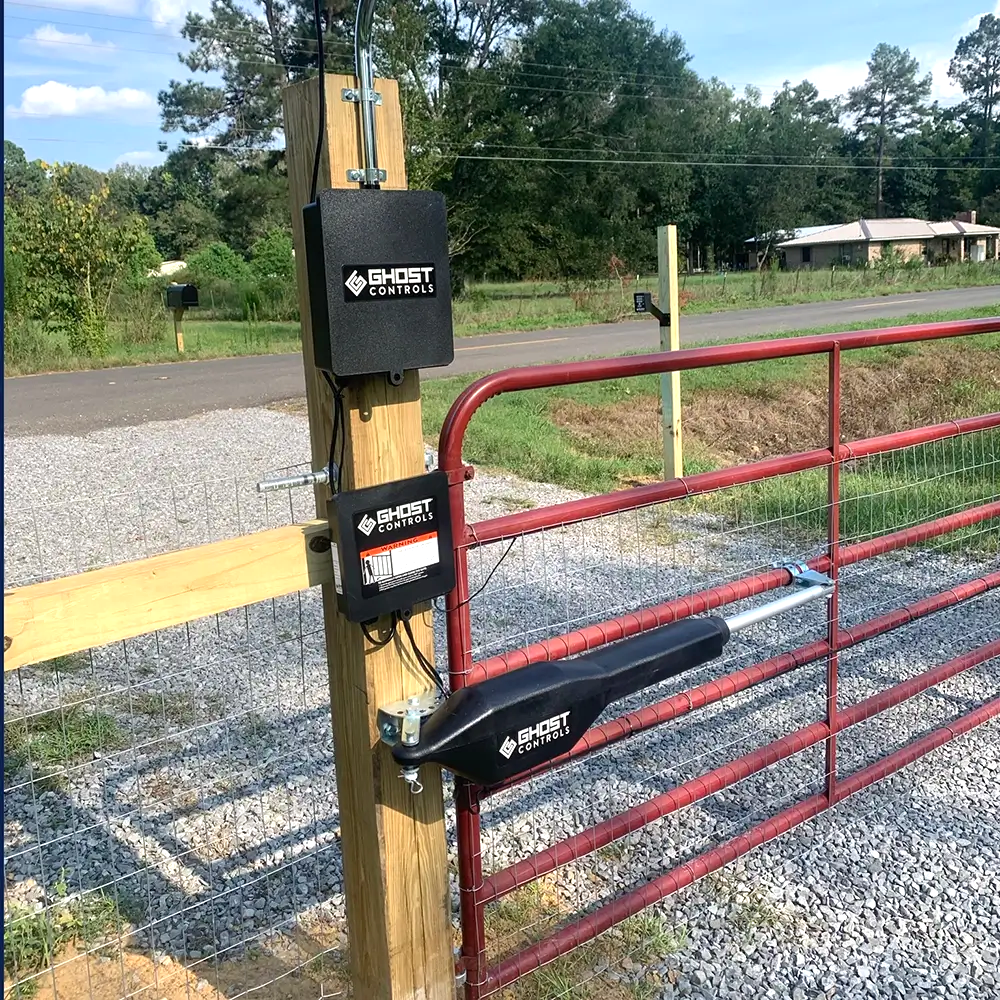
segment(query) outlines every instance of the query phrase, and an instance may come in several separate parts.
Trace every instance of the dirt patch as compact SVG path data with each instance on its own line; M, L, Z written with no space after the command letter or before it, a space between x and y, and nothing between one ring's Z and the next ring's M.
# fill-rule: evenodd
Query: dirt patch
M281 400L267 403L264 408L275 411L294 415L307 416L307 404L305 396L286 400Z
M1000 359L988 352L942 347L900 357L887 364L845 364L842 386L843 438L849 441L982 412L984 393L1000 391ZM725 389L700 390L682 398L686 448L693 446L727 462L742 462L825 446L827 439L827 391L825 378L819 374L797 381L775 381L752 393ZM617 403L595 406L568 399L557 400L549 411L554 422L571 436L574 445L588 454L642 457L659 454L662 433L659 400L648 395Z
M254 997L263 1000L312 1000L348 996L347 956L341 951L319 953L314 939L301 943L286 937L266 952L239 960L197 963L191 970L166 955L155 962L147 953L111 947L88 953L69 948L59 956L55 966L17 991L5 974L4 1000L18 1000L22 997L34 1000L121 1000L126 997L141 1000L224 1000L252 989Z

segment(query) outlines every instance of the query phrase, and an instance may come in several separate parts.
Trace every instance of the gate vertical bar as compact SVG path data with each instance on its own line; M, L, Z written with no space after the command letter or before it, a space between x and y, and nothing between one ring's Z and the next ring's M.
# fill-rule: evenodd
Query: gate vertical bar
M483 882L481 857L480 788L456 776L455 791L460 913L462 934L461 963L466 975L466 997L470 1000L478 1000L482 973L486 966L484 907L479 903L478 894ZM472 642L466 517L464 498L466 475L460 453L454 456L449 446L450 434L447 419L442 429L439 445L440 468L448 475L454 545L455 587L446 598L446 624L450 687L454 692L465 686L472 663Z
M830 732L826 749L826 795L831 806L836 799L837 769L837 734L839 647L839 578L840 550L840 456L841 434L841 346L835 342L828 356L829 375L828 404L829 425L828 438L832 461L828 468L828 575L835 583L827 600L829 652L827 658L827 673L826 680L827 696L826 717Z
M378 648L368 642L362 629L339 613L333 584L322 588L331 702L353 994L366 1000L453 1000L455 986L443 790L439 774L426 766L421 773L423 793L411 795L378 731L377 707L422 692L428 684L412 651L397 640ZM425 472L419 373L409 370L398 387L382 376L354 377L342 387L345 408L343 489L354 490L419 475ZM320 117L320 92L314 77L283 89L284 120L313 469L327 464L333 423L333 398L314 363L303 228L302 207L309 201L313 160ZM329 74L324 84L327 119L319 177L319 188L351 188L346 174L362 162L356 104L343 101L342 90L356 88L355 77ZM404 146L398 88L394 80L380 80L382 103L375 125L390 188L406 188ZM433 658L430 609L418 607L411 621L415 641L426 658ZM320 515L327 514L326 486L318 487L316 497Z

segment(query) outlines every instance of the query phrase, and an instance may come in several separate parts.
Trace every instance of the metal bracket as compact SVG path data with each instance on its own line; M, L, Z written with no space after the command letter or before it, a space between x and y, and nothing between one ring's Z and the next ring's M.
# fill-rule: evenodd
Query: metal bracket
M815 586L830 587L834 586L834 581L828 576L810 568L807 564L799 562L786 562L784 563L775 563L773 567L787 570L791 576L791 584L797 586Z
M404 720L408 712L417 712L421 723L433 713L440 704L440 694L436 689L432 688L408 699L391 703L377 709L377 723L381 741L392 747L402 739Z
M361 183L372 184L385 182L387 179L387 172L383 169L370 169L366 171L364 168L351 168L346 171L347 180L352 183Z
M361 103L361 94L359 89L355 88L342 88L342 101L352 103ZM383 102L381 92L372 92L370 100L377 106L381 106Z

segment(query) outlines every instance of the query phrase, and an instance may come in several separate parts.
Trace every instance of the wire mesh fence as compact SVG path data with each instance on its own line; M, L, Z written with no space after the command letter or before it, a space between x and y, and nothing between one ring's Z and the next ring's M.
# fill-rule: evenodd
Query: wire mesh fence
M105 998L133 996L339 996L345 989L346 930L321 596L313 589L22 669L6 678L4 699L5 967L9 995ZM225 477L195 483L173 482L151 502L149 489L5 513L6 584L10 586L303 520L311 513L312 494L259 495L252 479Z

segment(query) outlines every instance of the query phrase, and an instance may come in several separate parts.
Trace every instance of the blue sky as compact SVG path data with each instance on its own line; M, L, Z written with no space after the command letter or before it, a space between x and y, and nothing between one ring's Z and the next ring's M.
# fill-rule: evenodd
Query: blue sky
M179 27L187 9L206 10L209 0L4 0L4 135L24 147L30 159L84 162L102 170L124 161L147 165L163 161L156 144L163 139L175 146L180 136L160 133L156 95L172 77L186 79L187 69L178 63ZM811 79L825 96L840 93L864 79L866 59L876 44L883 41L909 48L934 75L934 94L942 102L956 99L945 72L956 40L988 12L1000 13L1000 0L800 0L790 3L755 3L750 0L714 0L690 5L671 0L641 0L636 5L656 22L682 34L698 73L717 76L740 89L752 83L768 94L785 80Z

